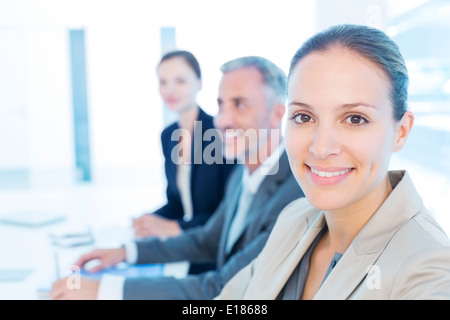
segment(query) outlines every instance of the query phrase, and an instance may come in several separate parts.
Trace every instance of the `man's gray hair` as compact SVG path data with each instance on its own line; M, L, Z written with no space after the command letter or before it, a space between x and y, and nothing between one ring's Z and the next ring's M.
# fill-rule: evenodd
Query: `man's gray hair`
M286 98L286 75L284 71L272 62L263 57L255 56L247 56L245 57L241 57L227 62L222 65L220 69L224 74L228 72L233 71L244 68L254 68L258 70L261 74L263 78L264 83L267 87L272 89L276 97L278 102L284 103Z

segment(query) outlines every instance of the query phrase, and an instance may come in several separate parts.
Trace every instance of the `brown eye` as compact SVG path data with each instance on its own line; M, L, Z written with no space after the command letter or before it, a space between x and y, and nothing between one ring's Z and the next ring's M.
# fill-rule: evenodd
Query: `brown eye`
M311 121L311 117L309 115L303 114L298 114L299 115L295 115L293 118L296 123L306 123Z
M353 124L357 124L360 123L361 119L361 117L357 116L353 116L351 117L351 121Z
M368 122L366 119L359 115L352 115L347 118L346 119L345 121L350 124L355 125L359 125L364 124Z

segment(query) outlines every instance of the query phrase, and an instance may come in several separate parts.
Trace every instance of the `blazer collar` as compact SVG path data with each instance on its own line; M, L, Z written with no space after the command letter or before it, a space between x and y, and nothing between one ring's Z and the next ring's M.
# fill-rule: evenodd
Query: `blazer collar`
M179 129L180 129L179 123L180 122L176 121L174 123L170 125L169 142L168 141L169 146L168 151L169 149L169 155L171 155L172 150L176 147L179 142L179 139L172 139L173 132ZM199 110L196 121L202 121L202 117L203 119L205 115L205 113L199 106L198 108ZM194 148L194 140L192 136L191 139L192 137L191 148L192 146L191 155L191 163L194 163L194 154L196 151ZM169 164L170 164L172 169L172 173L175 175L176 165L174 161L170 161Z
M334 269L326 279L317 293L314 299L346 299L361 282L370 271L372 267L398 229L417 214L423 206L422 201L411 180L407 172L403 171L391 171L389 175L393 189L389 196L357 235Z
M198 108L198 113L196 121L201 121L201 126L197 127L196 125L194 128L194 132L192 132L191 151L191 180L190 182L191 188L194 188L194 183L199 167L205 163L203 157L203 152L207 145L210 143L203 141L203 135L205 131L213 127L212 117L205 112L199 105ZM176 170L177 164L173 161L168 161L170 173L174 180L176 176ZM177 139L171 140L170 138L168 150L169 150L169 156L180 141ZM171 125L171 135L175 130L180 129L178 120ZM201 163L196 164L196 159L201 159ZM199 137L202 141L195 141L194 136L195 138ZM222 150L216 150L216 152L222 152Z
M210 116L199 106L197 106L198 108L198 113L196 121L206 121L208 120ZM178 121L176 121L172 124L174 125L174 130L180 128L179 125Z
M325 225L325 219L323 213L311 206L308 206L307 211L301 209L295 211L302 212L300 215L290 215L288 219L278 219L277 224L278 230L282 230L286 231L281 235L277 234L281 241L275 241L271 242L269 238L263 251L263 263L259 263L255 271L255 275L259 281L253 281L247 290L247 294L252 297L258 297L258 299L269 300L275 299L278 294L281 290L316 236ZM303 203L307 203L306 199L299 199ZM272 282L268 279L274 279Z
M272 175L267 175L261 182L257 190L249 207L249 210L245 217L244 225L248 224L252 219L253 213L258 212L260 207L266 204L268 199L276 192L280 184L283 183L291 172L287 156L286 151L283 151L279 158L278 171ZM241 186L234 188L234 192L231 196L228 207L231 212L227 215L229 220L227 223L230 224L236 210L242 188ZM244 169L242 165L236 169L236 174L240 179L239 183L241 183Z
M254 197L250 206L251 211L257 210L260 206L267 202L265 201L276 192L280 184L285 181L289 174L292 174L291 171L286 151L283 151L279 158L278 167L276 164L273 168L277 171L271 172L274 174L269 174L262 180L258 189Z
M355 238L352 244L357 255L361 255L368 254L379 251L385 247L394 234L402 225L413 217L423 206L422 200L419 194L416 190L410 177L406 171L390 171L389 176L393 189L387 198Z
M416 214L422 208L422 202L410 179L409 175L404 171L393 171L388 174L394 189L382 205L358 234L316 294L315 299L346 299L363 280L394 234L399 228ZM324 213L310 206L307 210L299 208L302 214L293 216L288 220L282 220L278 230L290 230L284 234L282 242L268 240L265 251L270 253L272 257L266 257L271 262L264 265L258 265L258 279L276 279L276 281L264 282L264 289L259 281L250 286L248 291L263 299L274 299L280 291L317 235L326 225Z

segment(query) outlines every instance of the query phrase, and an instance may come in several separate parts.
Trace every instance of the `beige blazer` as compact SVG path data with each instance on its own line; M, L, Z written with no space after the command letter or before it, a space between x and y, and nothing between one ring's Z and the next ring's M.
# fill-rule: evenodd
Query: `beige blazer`
M450 240L425 208L408 174L404 171L392 171L389 176L394 189L377 211L358 234L320 288L314 299L450 299ZM271 300L276 298L304 254L318 233L326 225L323 213L310 205L305 198L292 201L280 215L263 250L256 259L232 278L226 285L216 299L255 299Z

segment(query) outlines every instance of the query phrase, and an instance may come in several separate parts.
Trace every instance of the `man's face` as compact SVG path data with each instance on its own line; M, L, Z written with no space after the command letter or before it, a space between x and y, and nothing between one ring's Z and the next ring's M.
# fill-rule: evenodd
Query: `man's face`
M268 89L264 84L262 74L256 69L247 67L228 72L224 74L220 83L218 99L219 112L215 120L216 127L223 133L224 153L226 159L240 159L244 161L248 161L249 157L253 158L257 155L260 144L267 141L265 138L261 137L261 132L268 132L271 128L272 107L268 105L267 93Z

